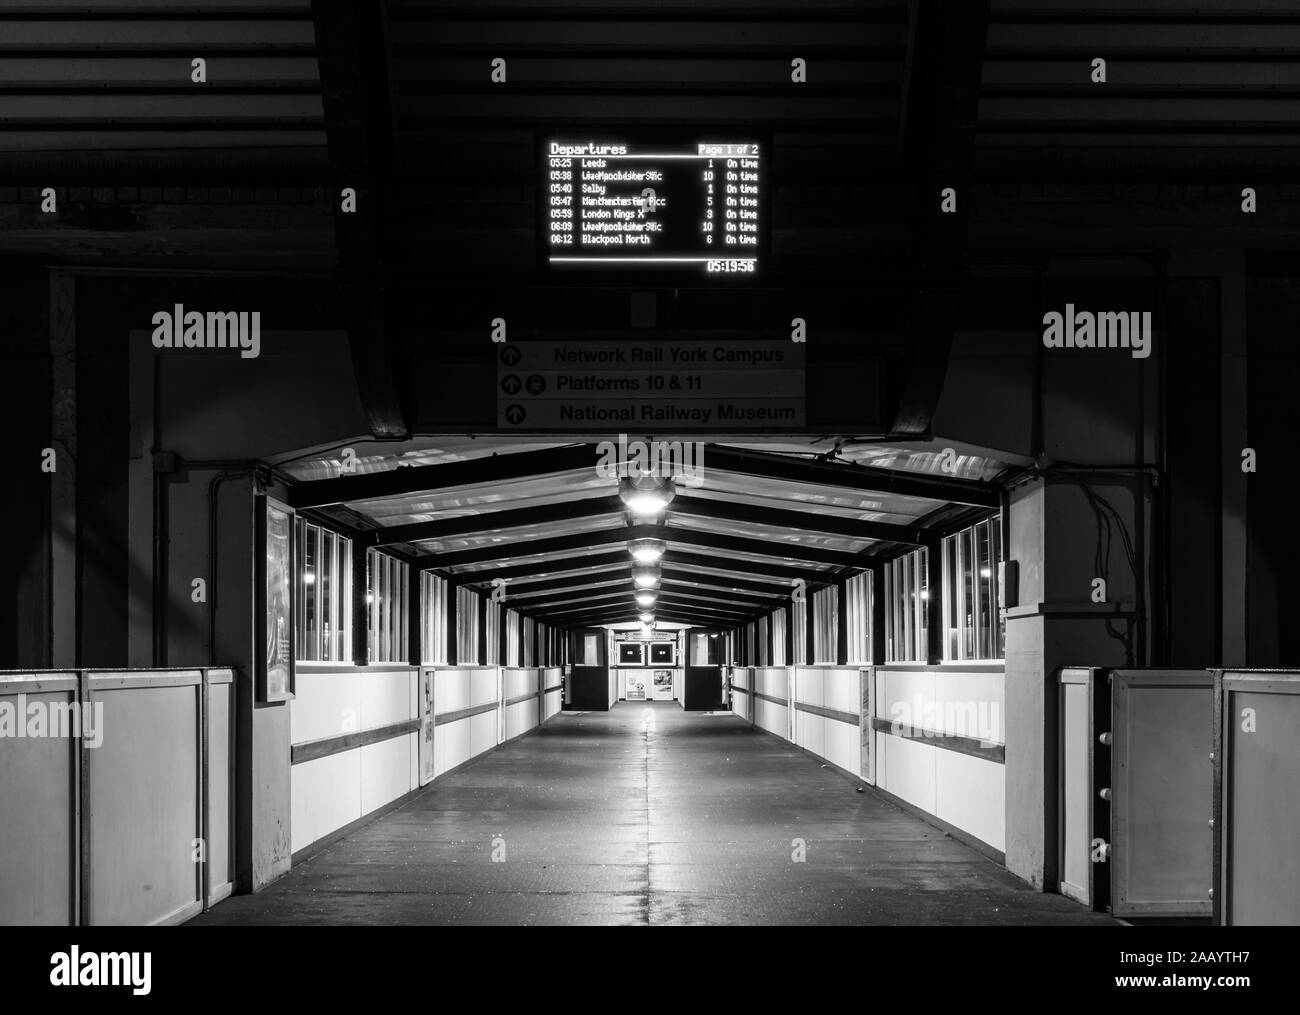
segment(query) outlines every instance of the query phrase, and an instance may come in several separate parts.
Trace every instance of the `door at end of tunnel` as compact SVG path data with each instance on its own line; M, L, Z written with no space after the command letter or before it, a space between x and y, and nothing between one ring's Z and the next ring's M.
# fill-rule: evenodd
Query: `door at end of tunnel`
M688 711L714 711L726 709L724 681L724 670L718 666L686 666L685 671L683 708Z

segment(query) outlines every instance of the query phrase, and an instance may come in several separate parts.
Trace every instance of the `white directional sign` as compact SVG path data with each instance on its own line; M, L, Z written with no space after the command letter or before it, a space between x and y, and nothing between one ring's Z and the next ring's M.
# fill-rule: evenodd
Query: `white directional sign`
M635 343L590 341L513 343L502 346L498 354L497 388L498 424L504 428L582 430L612 426L646 426L661 430L721 429L785 431L805 425L805 346L795 342L774 340L677 341L649 340Z

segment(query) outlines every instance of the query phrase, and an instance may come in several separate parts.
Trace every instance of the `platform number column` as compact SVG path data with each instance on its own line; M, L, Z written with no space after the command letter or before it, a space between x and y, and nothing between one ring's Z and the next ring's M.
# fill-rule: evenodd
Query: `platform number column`
M712 245L714 241L713 233L714 225L713 192L714 164L711 158L702 174L703 181L705 185L705 195L706 201L705 218L702 224L702 230L707 244Z

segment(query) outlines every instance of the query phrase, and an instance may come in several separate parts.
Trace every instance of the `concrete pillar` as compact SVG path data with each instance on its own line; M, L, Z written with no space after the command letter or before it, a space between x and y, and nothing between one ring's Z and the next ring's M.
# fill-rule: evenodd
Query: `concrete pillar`
M236 794L236 888L240 892L258 891L289 870L291 863L290 745L289 702L261 703L256 696L256 662L264 649L252 586L255 574L255 529L259 516L251 476L232 478L220 487L215 520L218 569L208 595L214 596L212 614L212 659L237 667ZM173 665L191 665L190 659L174 658Z
M1119 636L1133 631L1136 585L1117 534L1101 567L1107 580L1106 603L1092 602L1092 582L1097 576L1097 518L1077 482L1068 477L1036 481L1010 492L1008 559L1019 564L1018 605L1007 609L1005 698L1006 860L1008 869L1038 889L1057 891L1057 707L1057 679L1060 667L1074 665L1119 666L1133 663ZM1130 530L1140 514L1141 477L1093 477L1090 482L1114 507Z

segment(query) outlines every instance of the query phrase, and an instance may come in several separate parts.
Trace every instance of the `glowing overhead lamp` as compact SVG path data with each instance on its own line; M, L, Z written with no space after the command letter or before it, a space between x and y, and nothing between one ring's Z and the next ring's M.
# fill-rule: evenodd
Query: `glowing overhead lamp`
M635 586L640 589L653 589L659 587L661 579L660 571L657 565L640 565L632 567L632 575Z
M644 609L648 610L655 604L656 596L654 592L648 590L644 590L637 593L635 598L638 605Z
M633 514L642 517L651 517L663 511L676 495L672 479L638 475L621 479L619 483L619 497Z
M642 538L628 542L628 548L635 562L639 564L651 564L657 562L662 556L666 549L666 544L664 540L652 538Z
M639 619L642 624L646 624L653 625L655 616L653 612L646 611L639 614Z

